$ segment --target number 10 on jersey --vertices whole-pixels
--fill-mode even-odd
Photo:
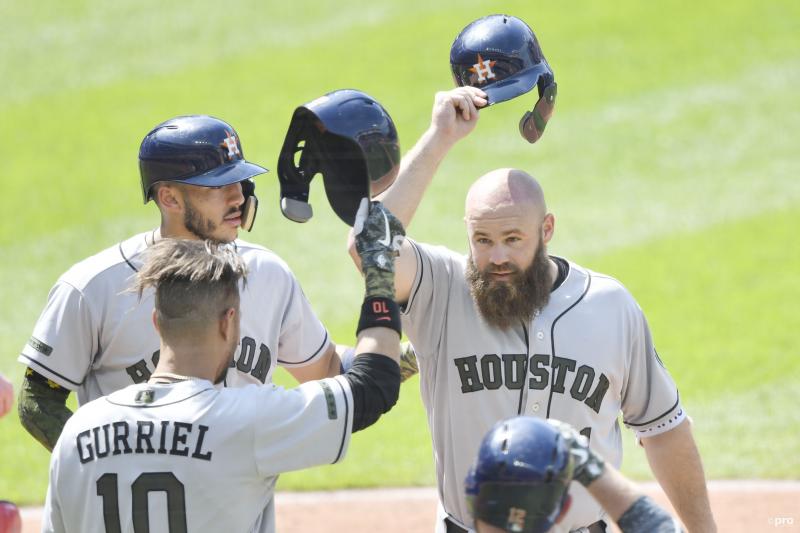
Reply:
[[[148,496],[150,492],[166,492],[169,533],[187,533],[187,527],[184,485],[170,472],[151,472],[141,474],[132,484],[130,488],[132,503],[132,520],[135,533],[149,533],[149,519]],[[121,533],[121,527],[119,504],[119,498],[118,477],[116,473],[107,473],[98,478],[96,483],[98,496],[102,498],[103,515],[105,528],[107,533]]]

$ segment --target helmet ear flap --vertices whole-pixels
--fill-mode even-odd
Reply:
[[[294,222],[307,222],[313,215],[313,210],[309,202],[310,182],[319,170],[319,157],[316,140],[318,133],[312,126],[308,112],[298,108],[292,119],[279,157],[280,205],[283,215]]]
[[[241,227],[248,232],[251,231],[256,217],[258,206],[258,200],[255,194],[255,184],[252,179],[248,179],[241,182],[242,191],[245,201],[242,208],[241,223]]]
[[[531,144],[539,140],[543,134],[546,126],[554,111],[555,101],[557,93],[557,84],[552,80],[547,86],[539,89],[540,97],[531,111],[524,113],[519,122],[519,129],[521,136]]]
[[[385,109],[371,97],[355,89],[343,89],[328,93],[295,109],[279,158],[278,173],[281,185],[281,208],[285,217],[303,223],[311,217],[311,208],[308,202],[310,181],[317,173],[322,174],[327,198],[335,214],[347,224],[353,226],[361,200],[380,193],[390,186],[399,172],[400,154],[395,126]]]

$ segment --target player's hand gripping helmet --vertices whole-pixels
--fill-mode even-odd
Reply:
[[[538,89],[539,98],[532,110],[524,114],[519,123],[520,134],[530,143],[536,142],[543,134],[546,124],[553,114],[557,90],[554,74],[544,56],[534,33],[526,23],[516,17],[500,14],[484,17],[472,22],[461,31],[452,44],[450,54],[450,63],[455,82],[459,86],[473,86],[481,89],[488,94],[488,105],[499,103],[529,92],[535,85]]]
[[[264,167],[245,161],[239,137],[231,125],[221,120],[207,115],[178,116],[160,124],[147,134],[140,145],[139,163],[143,196],[145,204],[152,198],[153,186],[159,182],[168,181],[206,187],[220,187],[240,181],[245,202],[242,208],[241,227],[249,232],[254,222],[258,204],[255,192],[254,176],[268,172]]]
[[[394,180],[399,172],[400,154],[397,132],[391,117],[377,101],[361,91],[346,89],[331,92],[297,108],[294,112],[279,158],[278,170],[281,192],[281,210],[286,217],[296,222],[306,222],[314,214],[308,201],[310,180],[318,173],[322,174],[328,200],[335,213],[346,223],[352,227],[362,198],[370,198],[384,191]]]
[[[568,509],[569,501],[568,488],[573,472],[573,460],[561,434],[555,427],[540,419],[524,416],[519,416],[499,422],[487,433],[481,444],[476,464],[470,471],[466,479],[466,491],[467,503],[474,518],[508,531],[538,533],[550,530],[561,512]]]

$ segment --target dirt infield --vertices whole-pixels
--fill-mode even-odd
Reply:
[[[353,490],[344,491],[297,493],[280,493],[276,496],[277,516],[277,530],[282,533],[321,532],[354,533],[379,531],[383,533],[432,531],[436,505],[436,491],[432,488]],[[758,481],[711,481],[709,487],[712,507],[720,533],[755,532],[800,532],[800,482]],[[40,530],[41,508],[25,508],[22,513],[24,522],[23,533],[32,533]],[[640,486],[660,503],[669,507],[665,496],[655,484],[645,483]]]

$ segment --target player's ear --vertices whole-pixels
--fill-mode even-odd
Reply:
[[[555,523],[559,523],[564,517],[567,513],[571,507],[572,502],[572,498],[570,494],[567,494],[563,505],[559,514],[555,519]]]
[[[554,234],[555,218],[552,213],[547,213],[544,218],[541,226],[542,240],[543,244],[548,244]]]
[[[230,307],[224,312],[219,321],[220,334],[224,340],[228,340],[232,337],[237,335],[237,322],[238,318],[236,308]]]
[[[155,192],[155,199],[160,208],[170,211],[182,209],[182,199],[180,196],[178,185],[164,182],[157,185]]]
[[[151,317],[152,321],[153,324],[157,332],[160,336],[160,330],[157,318],[157,310],[153,309]]]

